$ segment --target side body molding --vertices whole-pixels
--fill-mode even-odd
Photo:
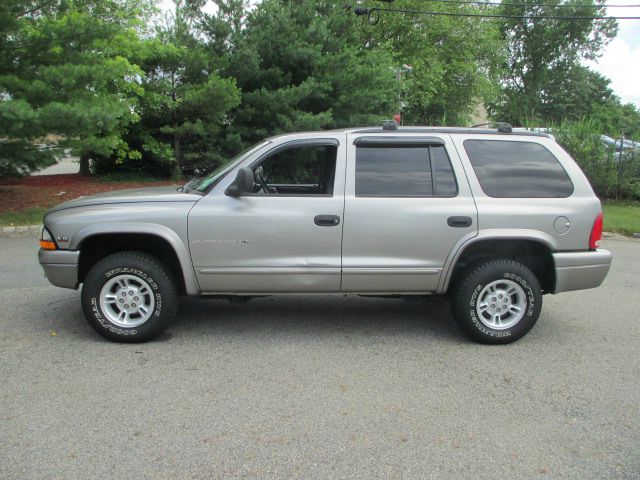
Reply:
[[[189,253],[182,239],[171,229],[163,225],[151,223],[102,223],[89,225],[80,229],[72,236],[68,248],[71,250],[78,250],[83,242],[87,239],[92,236],[103,234],[146,234],[158,236],[168,242],[175,252],[181,267],[182,273],[185,283],[186,293],[190,295],[196,295],[200,294],[200,289],[197,282]]]
[[[468,235],[462,238],[454,247],[448,257],[443,268],[443,274],[440,279],[436,292],[441,294],[447,291],[455,265],[465,249],[471,245],[482,241],[495,240],[529,240],[538,242],[548,247],[553,252],[557,250],[558,246],[556,240],[551,236],[539,230],[519,229],[488,229],[481,230],[475,235]]]

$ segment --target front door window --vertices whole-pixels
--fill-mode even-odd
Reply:
[[[254,169],[256,183],[253,193],[267,195],[332,195],[335,174],[337,146],[308,145],[286,148],[274,153],[259,163]]]

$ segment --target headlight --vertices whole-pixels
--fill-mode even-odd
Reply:
[[[45,226],[43,227],[41,235],[40,244],[40,248],[48,250],[56,250],[57,246],[52,236]]]

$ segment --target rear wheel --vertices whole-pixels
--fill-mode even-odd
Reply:
[[[536,322],[541,312],[542,302],[541,288],[536,277],[526,266],[511,260],[494,260],[477,265],[461,275],[453,293],[452,304],[455,320],[464,332],[478,342],[492,344],[502,344],[514,342],[526,334]]]
[[[82,290],[82,305],[85,316],[92,327],[104,337],[117,342],[144,342],[152,339],[161,333],[177,313],[178,295],[175,281],[164,265],[155,257],[139,252],[121,252],[109,256],[100,261],[90,270],[85,279]]]

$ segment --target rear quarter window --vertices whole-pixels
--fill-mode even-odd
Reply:
[[[562,198],[570,196],[574,189],[573,185],[567,173],[554,155],[543,146],[534,142],[516,141],[480,140],[464,140],[464,147],[483,190],[488,196],[502,198]]]

